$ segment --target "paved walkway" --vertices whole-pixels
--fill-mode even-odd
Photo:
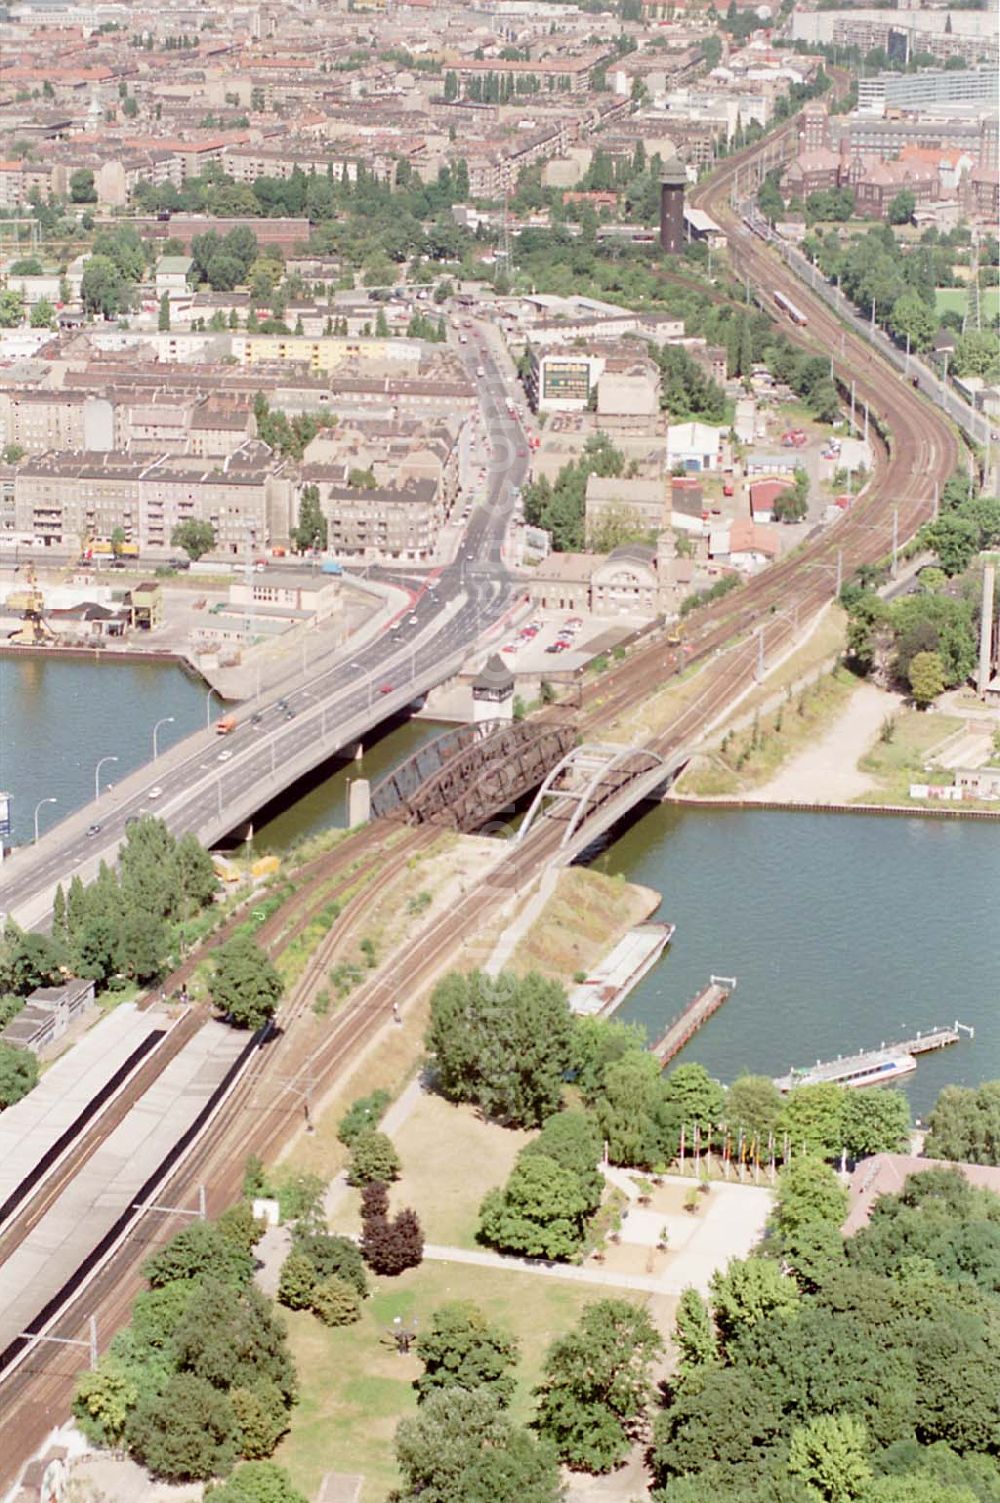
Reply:
[[[498,942],[483,968],[485,975],[496,977],[509,961],[517,945],[542,913],[557,884],[560,868],[549,866],[544,870],[537,890],[524,906],[514,922],[506,925]]]
[[[660,1279],[649,1276],[619,1273],[596,1267],[556,1263],[502,1255],[486,1251],[427,1244],[424,1248],[424,1258],[435,1261],[453,1262],[482,1267],[609,1287],[626,1288],[654,1294],[679,1294],[686,1285],[671,1278]]]

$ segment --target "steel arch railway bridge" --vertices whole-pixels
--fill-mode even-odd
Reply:
[[[541,785],[518,835],[518,842],[525,840],[539,819],[554,819],[566,823],[559,848],[568,848],[593,816],[613,803],[623,805],[622,812],[670,780],[671,770],[660,755],[649,748],[601,744],[587,744],[571,749],[551,771]]]
[[[573,725],[487,721],[450,730],[419,749],[377,785],[372,794],[372,817],[398,820],[411,825],[432,824],[469,833],[483,827],[494,816],[537,787],[571,750],[576,733]]]
[[[394,819],[413,825],[430,824],[472,833],[526,794],[538,790],[516,839],[523,841],[540,821],[563,823],[559,846],[560,860],[591,834],[607,828],[639,801],[656,795],[678,769],[652,749],[599,743],[575,745],[575,729],[569,725],[489,722],[450,730],[416,752],[376,786],[372,796],[372,813],[375,818]]]

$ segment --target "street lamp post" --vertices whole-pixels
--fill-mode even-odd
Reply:
[[[107,762],[116,762],[120,759],[112,754],[99,759],[95,771],[95,801],[100,797],[100,784],[99,777],[101,767]]]
[[[153,731],[153,761],[157,760],[158,756],[158,745],[157,738],[160,727],[169,723],[174,723],[175,717],[171,716],[161,718],[154,726]]]
[[[206,730],[211,729],[211,706],[212,696],[218,692],[214,687],[209,687],[206,697]]]
[[[34,810],[34,843],[37,844],[39,839],[39,811],[42,806],[46,804],[53,804],[59,801],[56,797],[47,797],[39,801]]]

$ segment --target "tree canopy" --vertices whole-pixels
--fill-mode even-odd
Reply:
[[[576,1327],[553,1344],[546,1357],[537,1393],[538,1407],[535,1425],[541,1435],[553,1443],[561,1459],[572,1466],[595,1472],[606,1472],[623,1460],[640,1427],[652,1395],[651,1367],[663,1344],[661,1336],[645,1310],[621,1299],[606,1299],[587,1305]]]
[[[453,1100],[474,1102],[486,1116],[511,1125],[535,1126],[560,1106],[564,1077],[572,1058],[573,1026],[564,988],[534,973],[521,977],[505,972],[493,978],[476,971],[468,974],[450,973],[435,987],[431,1000],[431,1019],[425,1042],[433,1056],[436,1082],[443,1094]]]

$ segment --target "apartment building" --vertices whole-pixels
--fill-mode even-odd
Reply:
[[[239,557],[249,542],[260,545],[272,537],[288,538],[293,490],[285,465],[276,463],[267,447],[251,441],[210,469],[195,457],[173,455],[135,456],[118,453],[49,453],[29,458],[17,467],[14,483],[14,517],[16,530],[33,534],[47,545],[74,547],[91,537],[108,537],[118,527],[141,546],[167,545],[177,524],[191,517],[211,522],[216,531],[218,548]]]
[[[882,73],[858,78],[858,111],[864,113],[883,114],[890,110],[921,111],[949,104],[973,104],[985,109],[996,104],[998,93],[998,77],[996,71],[983,68],[944,70],[922,69],[912,74]]]
[[[302,467],[300,485],[315,485],[319,493],[319,503],[328,525],[328,550],[340,558],[367,561],[426,563],[432,560],[445,513],[442,494],[433,478],[411,479],[403,484],[378,486],[368,489],[345,485],[343,466],[309,465]]]
[[[904,62],[916,52],[927,52],[943,62],[950,57],[961,57],[969,64],[985,63],[996,68],[998,53],[996,13],[945,9],[872,10],[858,7],[841,10],[793,10],[791,18],[791,38],[805,42],[858,47],[863,53],[879,48]]]
[[[594,71],[611,60],[612,54],[606,51],[592,51],[584,54],[550,58],[540,61],[506,60],[502,58],[463,59],[456,68],[463,93],[468,93],[470,82],[475,78],[482,79],[491,74],[504,79],[511,79],[518,92],[537,88],[539,92],[557,92],[583,96],[587,91]]]

